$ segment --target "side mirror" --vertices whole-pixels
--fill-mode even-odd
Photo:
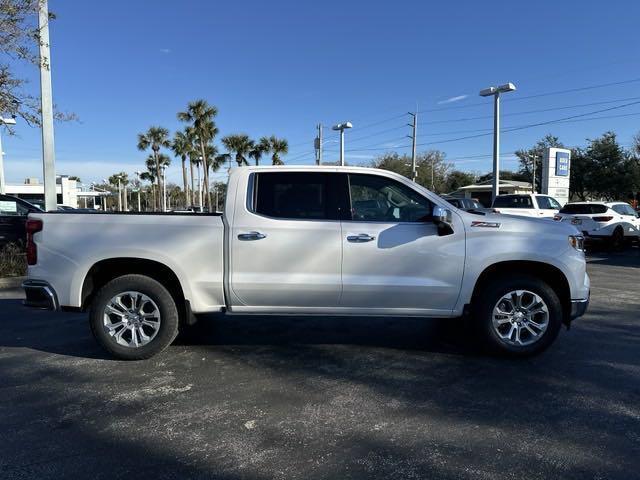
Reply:
[[[452,223],[452,211],[444,207],[438,206],[434,206],[433,213],[433,219],[434,223],[447,225],[451,227]]]

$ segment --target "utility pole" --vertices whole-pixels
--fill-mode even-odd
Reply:
[[[124,183],[123,188],[123,201],[124,211],[128,211],[128,196],[127,185],[128,184]]]
[[[412,124],[407,124],[412,127],[412,135],[407,137],[412,138],[412,165],[411,180],[415,183],[417,176],[417,171],[416,160],[417,153],[416,149],[417,145],[416,146],[417,138],[417,122],[418,114],[416,109],[416,113],[409,112],[407,113],[413,117],[413,121]]]
[[[322,158],[323,136],[323,129],[322,124],[319,123],[317,126],[316,149],[316,164],[321,166],[322,162]]]
[[[57,207],[54,140],[53,121],[53,107],[51,77],[51,67],[49,37],[49,16],[47,0],[39,0],[39,53],[41,92],[41,120],[44,188],[45,194],[45,211],[55,211]]]
[[[214,184],[215,196],[215,212],[219,211],[218,210],[218,184]]]

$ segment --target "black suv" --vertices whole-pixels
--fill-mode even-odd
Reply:
[[[38,207],[24,200],[12,196],[0,194],[0,247],[12,242],[19,242],[24,243],[26,240],[26,234],[25,225],[28,213],[41,211]]]

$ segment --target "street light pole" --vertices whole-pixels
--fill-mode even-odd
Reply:
[[[417,120],[418,114],[416,109],[415,113],[408,112],[413,118],[413,123],[408,125],[412,127],[412,135],[409,137],[412,138],[412,165],[411,180],[416,183],[417,173],[416,165],[417,147]]]
[[[494,119],[493,152],[493,174],[492,197],[492,202],[498,194],[499,196],[499,172],[500,168],[499,159],[500,123],[499,124],[500,107],[500,93],[504,93],[516,90],[516,87],[511,82],[494,88],[494,86],[481,90],[479,94],[484,97],[493,96],[494,98]]]
[[[119,175],[118,178],[118,211],[122,211],[122,199],[121,184],[121,180]]]
[[[349,129],[353,127],[351,122],[343,122],[333,126],[332,129],[340,132],[340,166],[345,166],[344,157],[344,130]]]
[[[137,179],[137,183],[138,191],[137,200],[138,212],[141,212],[141,185],[140,178],[141,172],[139,171],[135,171],[135,172]]]
[[[45,211],[55,211],[57,207],[54,140],[53,121],[53,107],[51,77],[51,66],[49,36],[49,16],[47,0],[40,0],[38,20],[39,26],[39,53],[41,92],[41,124],[42,140]]]
[[[164,164],[162,167],[162,184],[163,206],[162,211],[165,212],[167,211],[167,199],[166,178],[166,167]]]
[[[532,193],[536,194],[536,162],[537,156],[535,155],[531,155],[532,161]]]
[[[4,166],[3,157],[4,153],[2,147],[1,135],[2,133],[2,125],[15,125],[16,123],[15,118],[4,118],[0,115],[0,194],[5,194],[6,189],[5,184]]]

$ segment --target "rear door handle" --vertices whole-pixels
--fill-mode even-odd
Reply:
[[[246,233],[242,233],[238,235],[238,239],[242,241],[248,241],[264,239],[267,236],[257,231],[251,231],[253,232]]]
[[[351,235],[347,236],[347,241],[354,243],[362,243],[369,242],[375,240],[375,236],[370,236],[372,235],[361,233],[363,234]]]

